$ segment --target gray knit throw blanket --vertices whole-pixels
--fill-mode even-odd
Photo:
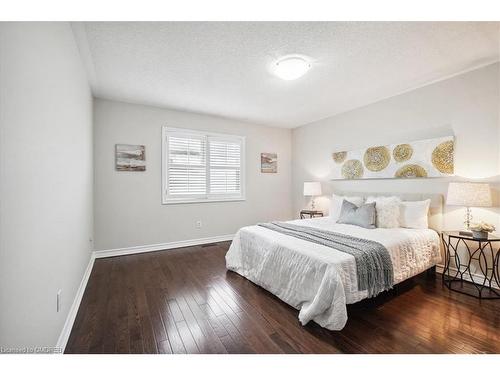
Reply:
[[[329,247],[349,254],[354,256],[356,264],[358,290],[362,291],[367,289],[369,298],[375,296],[381,292],[392,288],[394,276],[392,262],[388,250],[380,243],[335,232],[332,232],[310,227],[297,225],[282,222],[260,223],[259,226],[301,239]]]

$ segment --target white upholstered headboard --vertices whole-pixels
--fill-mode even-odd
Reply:
[[[429,212],[429,228],[433,229],[439,233],[443,227],[443,196],[440,194],[429,194],[407,193],[377,193],[355,192],[339,191],[335,191],[335,194],[349,196],[361,196],[365,198],[369,196],[396,196],[400,197],[404,201],[417,201],[429,199],[431,200]]]

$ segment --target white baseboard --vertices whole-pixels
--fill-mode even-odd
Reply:
[[[472,272],[472,276],[478,285],[483,283],[485,278],[481,275]],[[444,265],[437,265],[436,268],[436,272],[442,274],[444,269]],[[463,279],[470,282],[473,282],[467,272],[463,275]],[[495,280],[494,279],[492,282],[492,287],[496,289],[500,290],[500,286],[496,284]],[[453,267],[449,267],[451,272],[455,272],[458,270],[457,269]]]
[[[95,259],[94,252],[92,252],[90,256],[89,262],[85,271],[82,279],[72,304],[69,311],[64,325],[57,342],[56,347],[61,349],[61,353],[64,353],[65,348],[67,344],[74,322],[76,318],[81,301],[93,267]]]
[[[179,248],[206,244],[233,240],[234,234],[229,235],[225,235],[189,240],[178,241],[158,244],[136,246],[132,247],[120,248],[105,250],[98,250],[94,251],[95,258],[102,258],[134,254]]]

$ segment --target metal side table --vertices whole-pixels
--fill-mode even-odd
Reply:
[[[491,235],[486,239],[475,239],[471,236],[462,235],[457,231],[452,232],[441,232],[441,238],[444,246],[445,254],[445,262],[442,277],[444,285],[451,290],[481,299],[500,299],[500,290],[494,288],[494,283],[498,288],[500,284],[499,264],[500,262],[500,251],[493,248],[493,243],[500,243],[500,238]],[[471,270],[471,265],[473,260],[477,261],[477,268],[474,273]],[[460,255],[458,248],[463,243],[465,252]],[[469,284],[466,288],[465,282]],[[454,265],[450,263],[454,260]],[[456,287],[459,282],[460,286]]]

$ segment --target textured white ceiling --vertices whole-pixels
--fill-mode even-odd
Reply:
[[[498,60],[499,36],[498,23],[462,22],[146,22],[93,22],[74,25],[79,46],[84,55],[94,94],[98,97],[211,114],[275,126],[294,127],[311,122],[373,102],[451,75]],[[284,81],[271,74],[270,67],[280,56],[296,53],[307,55],[313,59],[312,69],[304,76],[294,81]]]

